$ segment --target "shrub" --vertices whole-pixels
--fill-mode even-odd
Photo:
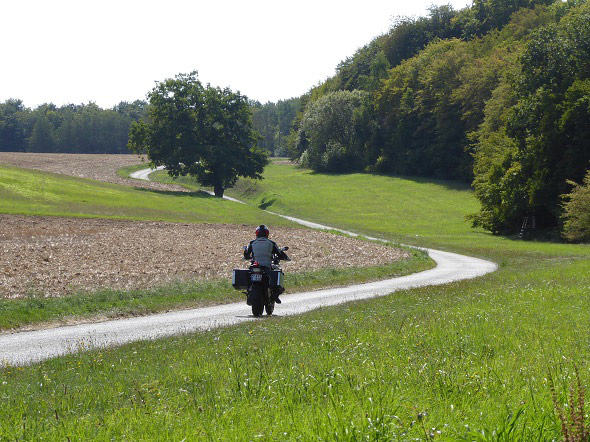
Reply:
[[[570,241],[582,242],[586,242],[590,241],[590,171],[589,169],[584,179],[584,184],[582,185],[569,181],[574,187],[570,193],[561,196],[567,201],[563,204],[564,212],[564,225],[563,236]]]

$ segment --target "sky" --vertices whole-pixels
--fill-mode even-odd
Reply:
[[[93,102],[106,109],[120,102],[144,99],[157,82],[196,70],[202,83],[230,88],[263,103],[299,96],[335,74],[337,65],[374,38],[388,31],[396,16],[426,16],[430,5],[450,4],[457,10],[471,4],[469,0],[296,0],[292,1],[270,0],[192,0],[100,0],[7,0],[0,3],[0,40],[2,44],[0,74],[0,103],[10,98],[22,99],[26,107],[34,108],[43,103],[51,102],[57,105]]]

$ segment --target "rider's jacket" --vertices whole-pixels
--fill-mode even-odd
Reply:
[[[275,254],[281,259],[288,259],[287,254],[279,248],[275,242],[265,237],[259,237],[249,243],[249,244],[244,252],[244,257],[249,260],[253,257],[256,262],[257,260],[262,267],[271,267],[272,259],[272,255]]]

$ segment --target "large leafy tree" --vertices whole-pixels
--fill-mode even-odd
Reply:
[[[239,176],[260,179],[264,168],[268,161],[267,154],[257,146],[258,134],[252,129],[250,105],[245,97],[226,88],[222,89],[208,85],[204,87],[198,79],[196,71],[157,83],[148,95],[149,103],[148,119],[138,121],[131,126],[128,147],[136,152],[145,152],[152,163],[157,166],[165,166],[171,176],[193,175],[202,185],[214,187],[215,196],[222,197],[225,189],[233,186]]]
[[[367,95],[362,91],[356,90],[354,91],[341,91],[327,94],[319,99],[308,108],[302,118],[297,142],[295,147],[303,164],[317,171],[330,172],[342,172],[362,169],[362,147],[359,133],[364,123],[361,119],[361,106]]]

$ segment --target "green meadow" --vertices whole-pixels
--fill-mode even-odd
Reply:
[[[25,367],[4,367],[0,373],[0,439],[12,440],[115,440],[477,440],[486,441],[559,440],[562,432],[551,397],[552,381],[560,404],[567,403],[570,386],[577,392],[574,370],[578,369],[583,391],[590,378],[590,248],[586,246],[498,237],[471,228],[464,217],[479,207],[470,189],[453,183],[370,175],[321,175],[286,165],[269,165],[262,182],[241,181],[230,193],[259,207],[395,241],[438,248],[487,258],[499,263],[499,271],[474,280],[398,292],[385,297],[317,310],[297,317],[273,317],[223,329],[81,353]]]
[[[210,196],[202,192],[168,192],[128,187],[102,182],[0,165],[0,213],[14,214],[85,217],[182,222],[237,223],[258,224],[262,222],[278,225],[293,225],[287,221],[244,205],[236,205]]]

